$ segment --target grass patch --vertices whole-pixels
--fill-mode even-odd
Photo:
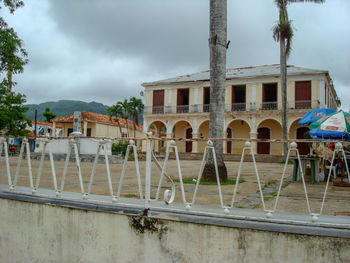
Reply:
[[[265,187],[276,184],[277,182],[277,180],[270,180],[265,184],[264,188]]]
[[[192,178],[183,178],[183,183],[186,184],[196,184],[196,179]],[[234,179],[228,179],[227,181],[219,183],[222,185],[232,185],[236,184],[236,180]],[[217,182],[206,182],[200,181],[200,185],[217,185]],[[240,179],[239,182],[240,183],[242,183],[247,182],[243,179]],[[178,179],[174,179],[175,182],[180,182],[180,180]]]
[[[270,197],[264,196],[264,201],[268,201],[269,200],[273,198],[271,197]]]
[[[288,163],[286,164],[290,165],[294,163],[293,161],[288,161]],[[285,161],[280,162],[281,165],[284,165],[285,163]]]
[[[126,194],[125,197],[128,198],[134,198],[138,196],[135,194]]]
[[[244,208],[246,207],[242,206],[237,206],[237,208],[245,209]]]
[[[275,191],[270,193],[272,196],[277,196],[277,192]]]

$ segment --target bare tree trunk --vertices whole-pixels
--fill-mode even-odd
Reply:
[[[280,37],[280,68],[281,86],[282,108],[281,116],[282,122],[282,135],[283,139],[287,139],[288,137],[287,122],[287,62],[286,47],[285,38],[281,36]],[[285,157],[287,156],[288,148],[288,147],[287,143],[283,143],[283,153]]]
[[[210,138],[224,138],[224,120],[225,98],[226,65],[226,54],[227,32],[227,0],[210,0],[210,37],[209,41],[210,51],[210,128]],[[214,141],[214,144],[219,171],[220,181],[227,181],[227,171],[223,157],[223,142]],[[215,181],[216,177],[213,156],[210,154],[206,165],[203,172],[203,181]]]

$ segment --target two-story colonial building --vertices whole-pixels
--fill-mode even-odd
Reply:
[[[266,65],[262,66],[227,69],[226,78],[225,103],[225,124],[226,138],[267,139],[282,139],[281,111],[282,107],[280,77],[280,65]],[[209,132],[210,76],[209,71],[201,72],[153,82],[143,83],[145,91],[144,130],[155,129],[157,135],[165,133],[168,138],[208,138]],[[298,125],[299,120],[309,109],[322,108],[331,108],[336,110],[340,103],[328,71],[311,69],[292,66],[288,66],[288,85],[287,96],[288,118],[288,138],[303,138],[308,127]],[[282,155],[282,145],[277,143],[258,142],[254,144],[257,154]],[[179,151],[186,152],[202,152],[205,146],[205,142],[178,142]],[[230,154],[240,154],[244,142],[233,141],[224,143],[224,152]],[[156,150],[163,151],[164,143],[156,145]],[[309,149],[305,148],[303,153]]]

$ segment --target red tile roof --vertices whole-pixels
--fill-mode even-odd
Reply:
[[[94,122],[107,124],[112,125],[118,125],[118,122],[114,120],[115,118],[112,121],[108,115],[99,114],[90,112],[81,112],[81,115],[82,121]],[[73,114],[68,116],[59,117],[52,119],[53,122],[60,123],[72,123],[73,121]],[[129,128],[133,128],[133,124],[134,122],[130,120],[126,120],[122,118],[119,118],[119,123],[122,127],[126,127],[127,123]],[[136,125],[136,129],[142,131],[143,128],[142,125]]]
[[[45,125],[51,127],[53,127],[53,123],[49,122],[47,122],[35,121],[37,122],[33,121],[31,122],[33,127],[35,123],[39,125]],[[56,124],[56,128],[61,128],[64,126]]]

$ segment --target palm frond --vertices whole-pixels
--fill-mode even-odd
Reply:
[[[289,56],[292,50],[292,42],[294,33],[291,27],[290,26],[289,36],[290,37],[286,38],[286,57],[289,58]]]
[[[285,2],[285,0],[274,0],[276,5],[278,8],[282,8],[284,6]]]
[[[273,33],[273,37],[276,42],[279,42],[280,40],[280,27],[279,23],[276,23],[273,27],[272,29]]]
[[[287,57],[288,57],[292,49],[292,41],[294,34],[292,27],[292,21],[288,21],[283,24],[277,23],[273,28],[273,37],[276,42],[279,42],[282,37],[285,40],[286,44],[286,53]]]

